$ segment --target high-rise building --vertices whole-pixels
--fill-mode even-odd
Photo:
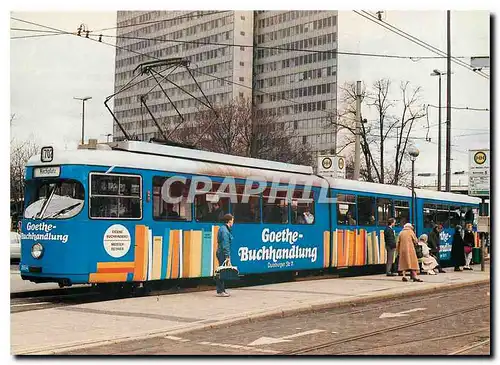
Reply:
[[[115,80],[115,91],[119,90],[136,75],[132,72],[140,63],[152,60],[179,57],[187,59],[191,62],[190,68],[199,85],[213,105],[225,104],[239,97],[248,98],[252,97],[258,109],[275,116],[283,131],[293,131],[317,153],[332,150],[334,143],[333,128],[327,127],[336,113],[337,77],[337,11],[125,11],[119,11],[117,17],[117,44]],[[157,82],[147,80],[115,97],[114,112],[127,133],[147,139],[158,136],[157,130],[147,110],[141,105],[140,96],[147,93]],[[162,122],[177,125],[179,118],[174,108],[165,98],[161,90],[157,88],[148,95],[147,103],[156,118]],[[199,102],[175,86],[162,84],[186,121],[192,121],[200,106]],[[168,78],[195,95],[200,95],[195,82],[185,69],[179,68]],[[119,140],[123,135],[115,122],[114,137]]]
[[[269,110],[273,115],[280,115],[279,123],[283,123],[282,129],[295,131],[303,143],[308,143],[314,152],[330,151],[335,143],[333,129],[328,127],[332,122],[332,116],[336,115],[337,75],[337,59],[336,55],[337,45],[337,11],[257,11],[254,31],[255,44],[266,48],[256,48],[254,66],[255,87],[257,91],[262,91],[266,94],[255,93],[254,97],[258,107]],[[319,52],[304,52],[313,50]]]

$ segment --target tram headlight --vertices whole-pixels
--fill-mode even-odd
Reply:
[[[32,257],[36,259],[40,259],[42,257],[44,250],[43,246],[39,243],[35,243],[32,247],[31,249],[31,253]]]

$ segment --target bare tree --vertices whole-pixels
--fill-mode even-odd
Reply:
[[[361,98],[365,105],[375,110],[377,118],[373,120],[367,120],[362,117],[360,136],[361,140],[361,151],[364,157],[361,164],[360,173],[361,177],[367,181],[394,184],[402,183],[401,179],[406,180],[407,172],[403,167],[407,160],[406,151],[411,139],[411,133],[415,122],[426,116],[423,107],[419,107],[421,87],[411,89],[409,82],[401,82],[399,89],[401,101],[389,99],[391,88],[391,82],[388,78],[375,81],[370,90],[363,87]],[[340,101],[342,105],[336,122],[339,129],[346,129],[348,132],[343,139],[344,148],[352,146],[355,142],[356,130],[356,113],[355,106],[356,100],[355,83],[346,83],[341,89],[341,96]],[[395,129],[397,133],[396,145],[394,154],[388,155],[386,146],[391,134]],[[399,115],[395,114],[399,108],[401,110]]]
[[[30,158],[39,152],[39,148],[36,142],[32,140],[20,141],[13,140],[11,144],[10,153],[10,193],[11,201],[18,203],[24,199],[24,190],[25,186],[24,181],[24,172],[26,164]]]
[[[197,113],[194,121],[183,123],[172,135],[174,140],[182,143],[195,144],[197,148],[215,152],[284,162],[311,165],[313,161],[309,146],[301,142],[293,130],[286,128],[286,124],[280,121],[278,116],[273,116],[255,108],[250,100],[241,98],[226,105],[215,108],[215,113],[211,110],[203,110]]]
[[[408,145],[410,136],[414,123],[418,120],[426,116],[425,109],[424,107],[418,107],[418,105],[421,100],[420,96],[421,86],[411,90],[409,88],[409,81],[400,83],[400,91],[402,95],[403,110],[401,112],[401,116],[399,119],[398,143],[396,145],[395,165],[394,180],[394,184],[398,184],[398,180],[403,164],[403,160],[407,157],[405,152]]]

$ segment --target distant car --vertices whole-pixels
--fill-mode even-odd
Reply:
[[[20,260],[20,253],[21,249],[20,244],[20,234],[16,232],[10,232],[10,256],[11,260]]]

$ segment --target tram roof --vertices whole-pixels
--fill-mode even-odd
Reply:
[[[402,186],[390,185],[361,181],[342,179],[337,179],[329,177],[325,177],[331,187],[335,189],[362,192],[390,195],[407,197],[411,198],[411,189]],[[482,201],[480,198],[468,196],[468,195],[445,192],[440,192],[423,189],[415,189],[416,198],[435,200],[455,202],[461,203],[478,204]]]
[[[348,190],[360,192],[375,193],[379,194],[392,195],[407,197],[411,197],[411,190],[405,187],[393,185],[389,185],[369,182],[352,180],[348,179],[340,179],[328,177],[325,177],[329,184],[333,189]]]
[[[336,189],[406,197],[411,197],[411,190],[405,187],[368,182],[317,176],[312,174],[312,167],[229,155],[136,141],[112,142],[113,150],[107,145],[98,145],[96,149],[83,149],[70,151],[54,150],[53,161],[42,164],[39,155],[33,156],[26,165],[32,167],[74,164],[111,167],[118,168],[131,168],[173,172],[220,177],[248,178],[285,183],[293,182],[298,185],[322,186],[323,178],[327,181],[331,188]],[[466,195],[422,189],[415,189],[417,198],[474,204],[479,204],[482,199]]]
[[[301,165],[292,165],[262,160],[241,158],[222,154],[214,154],[222,156],[221,161],[212,161],[189,158],[189,154],[185,151],[183,157],[144,153],[135,153],[125,150],[111,149],[106,146],[100,146],[96,149],[84,149],[68,151],[54,149],[53,161],[42,163],[39,155],[33,156],[26,165],[32,167],[62,165],[83,165],[139,169],[211,176],[218,177],[251,178],[255,180],[262,180],[286,183],[293,181],[298,185],[306,185],[321,186],[322,179],[312,174],[312,167],[311,174],[285,171],[286,166],[298,166],[297,171],[309,171],[305,169],[300,169]],[[252,160],[254,166],[245,166],[227,162],[246,162],[243,160]],[[257,165],[258,160],[261,164]]]
[[[226,165],[264,169],[293,173],[312,175],[314,170],[309,166],[299,165],[259,159],[237,156],[198,150],[174,146],[143,142],[141,141],[121,141],[110,144],[113,149],[126,151],[134,153],[163,156],[206,162],[212,162]]]
[[[418,198],[436,200],[455,202],[473,204],[477,204],[481,203],[481,199],[477,197],[473,197],[466,195],[447,192],[442,192],[424,189],[415,189],[415,193]]]

